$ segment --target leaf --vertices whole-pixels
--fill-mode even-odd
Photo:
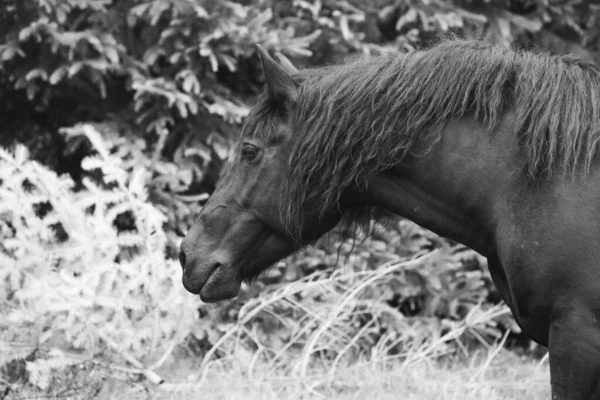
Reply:
[[[231,72],[235,72],[237,69],[237,63],[236,59],[226,54],[222,54],[221,56],[220,54],[220,61],[224,63],[229,70]]]
[[[186,103],[181,101],[176,101],[175,104],[181,117],[185,119],[188,115],[188,111],[186,105]]]
[[[21,57],[25,57],[25,53],[18,47],[14,44],[10,44],[8,45],[0,46],[0,60],[4,61],[8,61],[14,59],[17,54]]]
[[[39,28],[39,24],[33,23],[27,27],[20,30],[19,32],[18,39],[20,42],[24,42],[30,38],[37,30]]]
[[[106,47],[104,50],[104,56],[108,59],[110,63],[114,65],[119,65],[120,61],[119,53],[115,47]]]
[[[509,12],[505,10],[503,12],[503,16],[515,25],[521,28],[531,32],[536,32],[540,30],[543,26],[540,20],[536,18],[532,19],[516,14]]]
[[[201,7],[203,6],[195,5],[194,7],[194,11],[196,15],[196,17],[204,19],[209,18],[209,15],[205,8]]]
[[[26,89],[27,97],[30,101],[34,99],[39,89],[37,85],[33,84],[29,84]]]
[[[16,146],[14,156],[14,160],[17,165],[23,165],[29,158],[29,152],[28,148],[23,145],[20,144]]]
[[[56,8],[56,16],[57,20],[61,25],[65,23],[67,19],[67,14],[65,10],[61,7],[57,7],[59,8]]]
[[[68,71],[66,66],[62,66],[58,68],[50,75],[49,82],[51,85],[55,85],[59,82],[66,76]]]
[[[196,76],[191,71],[187,71],[184,75],[182,86],[183,90],[188,93],[193,93],[191,94],[199,95],[200,93],[200,84]]]
[[[95,48],[98,53],[103,54],[104,52],[104,48],[103,44],[98,37],[95,36],[90,33],[85,35],[86,40]]]
[[[158,47],[154,47],[147,50],[143,57],[145,63],[149,64],[147,65],[152,65],[156,63],[156,61],[160,56],[164,55],[164,49],[162,49]]]
[[[151,19],[150,22],[151,25],[155,26],[164,13],[171,7],[170,3],[165,1],[155,1],[151,3],[148,13]]]
[[[28,72],[25,78],[28,81],[30,81],[38,78],[45,81],[48,80],[48,76],[46,71],[42,69],[38,68],[37,68]]]
[[[187,106],[189,110],[192,115],[196,115],[198,112],[198,104],[194,101],[187,103]]]
[[[217,72],[219,68],[219,65],[218,60],[214,53],[213,53],[211,49],[210,51],[206,53],[206,55],[209,59],[211,66],[213,72]]]
[[[77,74],[83,68],[84,64],[81,62],[75,62],[69,67],[68,74],[67,74],[69,78],[71,78]]]
[[[148,0],[148,2],[140,4],[134,7],[129,10],[129,14],[139,18],[143,18],[148,12],[151,6],[152,6],[152,2]]]
[[[132,172],[129,184],[129,190],[133,193],[138,193],[140,194],[145,192],[145,188],[148,175],[148,171],[143,168],[139,167]]]
[[[183,53],[179,52],[176,52],[169,57],[169,62],[172,64],[176,64],[180,62],[184,59],[184,57]]]
[[[414,23],[417,20],[418,16],[416,9],[412,8],[410,8],[406,13],[399,18],[397,22],[395,27],[396,31],[401,31],[404,27],[405,26],[410,23]]]

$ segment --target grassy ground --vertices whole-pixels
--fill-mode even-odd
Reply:
[[[270,399],[285,400],[330,398],[337,399],[383,399],[484,399],[488,400],[505,399],[550,399],[549,374],[547,360],[535,360],[520,356],[501,348],[494,348],[486,352],[478,351],[470,355],[468,359],[459,360],[455,357],[436,361],[423,360],[404,365],[400,362],[389,362],[386,367],[369,362],[357,363],[332,370],[317,366],[302,378],[299,373],[285,375],[254,364],[252,371],[233,368],[222,369],[218,362],[210,365],[206,374],[199,376],[194,373],[194,363],[190,362],[171,370],[170,377],[174,381],[200,377],[198,383],[169,383],[158,386],[149,386],[142,383],[136,384],[108,380],[97,398],[104,399],[221,399],[225,400]]]

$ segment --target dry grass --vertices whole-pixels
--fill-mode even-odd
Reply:
[[[196,399],[201,398],[231,400],[263,399],[284,400],[332,398],[337,399],[482,399],[490,400],[503,399],[546,399],[550,397],[549,376],[547,363],[519,357],[504,349],[494,348],[492,353],[484,354],[480,353],[472,354],[470,359],[459,361],[455,359],[442,361],[422,360],[406,365],[399,362],[394,366],[383,368],[371,362],[362,362],[338,368],[333,376],[324,364],[315,368],[304,378],[296,374],[285,374],[267,369],[264,365],[256,366],[253,371],[238,369],[222,369],[216,364],[200,383],[169,384],[158,389],[142,385],[122,384],[108,385],[98,398],[115,399]],[[183,377],[190,372],[186,368],[172,373]],[[294,364],[298,359],[289,359],[290,364]]]
[[[367,287],[397,269],[416,266],[437,255],[435,251],[409,259],[390,262],[375,271],[338,271],[333,279],[311,276],[249,301],[240,311],[239,322],[231,327],[203,358],[177,357],[158,372],[166,382],[158,386],[123,384],[108,384],[100,394],[101,398],[122,399],[144,398],[197,399],[315,399],[324,398],[347,399],[544,399],[550,396],[548,367],[546,358],[540,361],[517,356],[504,348],[505,335],[493,343],[469,348],[464,345],[466,337],[482,337],[478,333],[489,327],[498,316],[509,312],[503,304],[487,309],[476,307],[463,321],[441,326],[437,320],[430,325],[414,324],[398,312],[377,303],[362,302],[360,294]],[[273,338],[264,338],[252,327],[264,322],[260,315],[277,319],[289,336],[275,346]],[[308,304],[296,301],[296,294],[319,290],[323,302]],[[384,326],[398,327],[397,331],[382,335],[372,335]],[[354,324],[360,316],[369,316],[368,323]]]

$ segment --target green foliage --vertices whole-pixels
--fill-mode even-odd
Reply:
[[[16,4],[9,11],[18,23],[4,32],[0,53],[0,69],[5,75],[5,85],[25,92],[30,103],[38,110],[48,109],[54,99],[62,97],[65,90],[85,104],[109,103],[115,96],[126,95],[128,108],[137,125],[149,132],[158,133],[180,120],[187,120],[198,114],[216,114],[231,122],[239,122],[247,108],[235,102],[225,88],[218,84],[216,73],[222,69],[232,73],[240,69],[239,62],[251,57],[256,43],[292,54],[311,54],[305,49],[314,35],[304,38],[295,37],[293,28],[279,29],[269,24],[273,17],[271,9],[265,4],[250,7],[231,2],[176,0],[150,1],[68,1],[27,0]]]
[[[453,34],[470,37],[491,37],[506,43],[575,52],[592,57],[598,33],[595,21],[599,15],[599,7],[577,0],[558,3],[543,0],[503,1],[477,0],[433,1],[429,0],[323,1],[285,0],[281,1],[159,0],[88,0],[82,1],[25,0],[0,3],[0,115],[4,116],[0,145],[13,145],[16,139],[26,144],[36,158],[62,172],[80,173],[81,149],[73,153],[59,132],[62,128],[89,121],[119,125],[119,131],[144,139],[147,156],[157,160],[163,157],[189,172],[185,185],[167,189],[167,193],[180,192],[199,194],[212,190],[222,161],[213,150],[215,146],[228,147],[262,82],[261,72],[257,62],[255,44],[261,44],[269,50],[282,51],[301,66],[338,62],[352,52],[405,51],[429,44],[439,36]]]

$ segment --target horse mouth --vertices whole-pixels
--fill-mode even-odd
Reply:
[[[189,291],[193,293],[199,294],[201,300],[206,303],[213,303],[218,301],[236,297],[239,293],[242,281],[232,267],[233,266],[221,265],[220,264],[213,267],[206,280],[206,281],[195,288],[197,290]]]

